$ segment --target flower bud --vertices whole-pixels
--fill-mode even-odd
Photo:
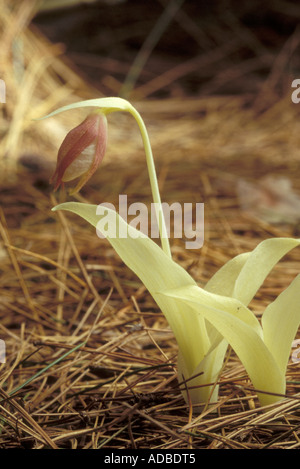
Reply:
[[[58,151],[57,163],[55,171],[49,183],[54,183],[54,190],[57,190],[64,183],[80,177],[78,184],[71,192],[71,194],[78,192],[98,168],[105,154],[107,142],[107,120],[105,115],[101,113],[92,113],[82,123],[73,129],[67,134]]]

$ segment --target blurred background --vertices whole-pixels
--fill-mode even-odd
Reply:
[[[31,156],[53,160],[57,145],[70,124],[68,115],[51,122],[33,123],[32,119],[43,115],[61,105],[81,99],[100,96],[122,96],[135,102],[139,110],[155,125],[162,125],[163,131],[153,137],[160,140],[159,147],[163,149],[164,135],[171,145],[175,135],[192,147],[190,154],[202,149],[203,144],[209,157],[212,150],[216,157],[224,153],[232,157],[240,144],[239,152],[245,154],[248,137],[249,151],[256,151],[256,140],[262,145],[261,125],[273,126],[271,144],[277,140],[275,133],[282,131],[279,121],[294,120],[299,108],[291,103],[291,84],[294,78],[300,77],[299,30],[300,6],[296,0],[257,1],[217,0],[212,1],[194,0],[87,0],[83,1],[69,0],[17,1],[1,0],[0,25],[1,44],[0,61],[0,78],[6,83],[6,104],[0,107],[0,156],[2,164],[6,165]],[[282,134],[279,139],[280,147],[272,155],[276,160],[286,154],[288,142],[282,142]],[[299,130],[298,123],[292,123],[289,138]],[[261,119],[254,136],[254,125]],[[179,129],[178,117],[183,124]]]
[[[65,54],[71,61],[78,73],[105,95],[112,93],[141,98],[164,98],[194,96],[256,94],[260,91],[263,83],[269,78],[268,89],[280,97],[290,89],[290,79],[299,71],[299,34],[298,25],[300,14],[298,2],[287,2],[283,0],[262,2],[258,1],[216,0],[211,1],[195,0],[106,0],[83,2],[57,2],[46,0],[32,22],[54,43],[62,43]],[[74,7],[62,8],[69,3]]]

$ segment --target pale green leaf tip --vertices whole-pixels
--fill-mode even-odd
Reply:
[[[59,204],[55,206],[51,209],[51,211],[55,211],[62,210],[70,211],[70,205],[71,207],[73,203],[71,202],[66,202]]]

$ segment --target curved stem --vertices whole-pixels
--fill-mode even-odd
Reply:
[[[148,134],[146,127],[142,118],[136,109],[131,105],[129,111],[135,119],[140,129],[145,151],[148,170],[149,175],[152,194],[155,205],[157,219],[158,223],[162,246],[162,248],[167,255],[171,258],[171,253],[169,241],[163,212],[162,207],[159,189],[155,167],[151,146]]]
[[[168,236],[168,234],[165,223],[165,218],[163,212],[155,167],[150,141],[146,127],[142,118],[138,111],[128,102],[125,110],[126,110],[134,117],[139,127],[141,134],[145,151],[147,165],[151,188],[153,200],[155,205],[156,215],[158,224],[162,247],[163,251],[171,258],[171,251]],[[109,112],[114,112],[116,109],[110,109]]]

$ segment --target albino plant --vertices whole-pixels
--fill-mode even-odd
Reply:
[[[107,223],[117,227],[113,234],[105,233],[106,237],[123,261],[142,281],[165,316],[173,332],[179,346],[178,367],[179,380],[187,380],[183,393],[186,400],[198,404],[216,401],[218,397],[218,378],[222,368],[226,351],[229,343],[242,362],[256,390],[261,405],[270,404],[284,398],[286,386],[285,373],[293,340],[297,332],[300,321],[300,275],[265,309],[260,322],[248,306],[269,273],[278,261],[292,249],[300,244],[300,240],[291,238],[274,238],[263,241],[251,252],[239,255],[228,262],[212,277],[204,288],[200,288],[192,277],[179,265],[172,260],[160,198],[149,138],[142,117],[129,102],[120,98],[104,98],[85,101],[63,107],[45,117],[53,116],[60,112],[82,107],[97,107],[97,112],[72,131],[74,139],[67,136],[60,149],[55,177],[57,188],[61,183],[82,176],[75,191],[85,183],[99,165],[103,157],[107,141],[106,116],[115,111],[128,111],[136,120],[140,129],[145,150],[152,192],[157,212],[162,248],[148,237],[125,222],[114,210],[107,208],[100,215],[96,205],[69,202],[58,205],[53,210],[66,210],[81,216],[97,229],[102,230],[104,216]]]

